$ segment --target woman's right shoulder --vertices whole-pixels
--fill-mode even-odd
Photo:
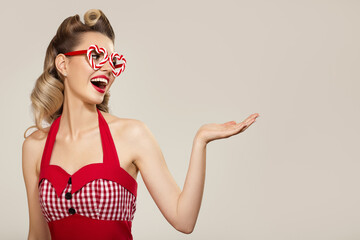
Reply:
[[[36,166],[37,170],[39,170],[40,164],[41,159],[50,127],[46,127],[48,128],[44,128],[44,131],[40,130],[37,130],[32,133],[27,137],[25,139],[22,146],[23,162],[23,164],[28,165]]]
[[[50,127],[48,127],[41,130],[39,130],[39,129],[30,134],[29,136],[25,138],[24,143],[24,144],[29,145],[40,145],[46,141],[49,131]]]

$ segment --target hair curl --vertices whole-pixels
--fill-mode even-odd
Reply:
[[[38,78],[33,89],[30,97],[31,101],[32,112],[34,116],[35,124],[24,131],[24,138],[27,138],[26,133],[28,130],[35,127],[44,132],[45,131],[41,124],[44,120],[50,124],[62,114],[64,95],[64,78],[55,66],[55,59],[58,54],[73,51],[76,46],[80,43],[82,33],[89,32],[99,32],[109,37],[114,44],[115,39],[115,35],[112,27],[109,21],[103,12],[98,9],[89,9],[84,15],[84,23],[81,22],[78,14],[67,18],[62,22],[47,49],[44,64],[44,68],[43,72]],[[108,102],[111,93],[107,92],[102,103],[96,105],[97,108],[105,112],[109,112]]]

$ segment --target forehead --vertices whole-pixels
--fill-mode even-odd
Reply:
[[[90,45],[97,45],[98,47],[102,47],[106,49],[107,51],[111,53],[114,52],[114,47],[113,43],[110,38],[103,34],[98,32],[87,32],[80,35],[80,43],[76,48],[75,50],[83,50],[88,49]]]

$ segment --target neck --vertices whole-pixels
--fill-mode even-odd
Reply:
[[[64,96],[64,101],[62,114],[59,129],[59,135],[66,141],[75,141],[81,138],[92,129],[98,128],[98,115],[97,110],[95,104],[87,104],[80,100],[81,99],[72,98],[70,102],[66,96]]]

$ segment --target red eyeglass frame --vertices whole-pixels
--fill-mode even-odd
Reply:
[[[112,72],[115,78],[116,77],[117,77],[125,70],[126,60],[123,56],[124,55],[120,55],[116,52],[113,52],[109,57],[107,52],[106,49],[102,48],[103,47],[100,48],[96,45],[92,45],[86,50],[80,50],[64,53],[65,56],[70,56],[81,55],[86,54],[88,59],[89,63],[94,70],[99,70],[108,60],[112,68]],[[102,53],[104,54],[104,58],[100,63],[96,64],[93,60],[92,53],[95,52],[98,54]],[[121,60],[125,63],[118,64],[114,66],[113,62],[111,61],[114,57],[118,60]],[[118,72],[116,69],[119,68]]]

